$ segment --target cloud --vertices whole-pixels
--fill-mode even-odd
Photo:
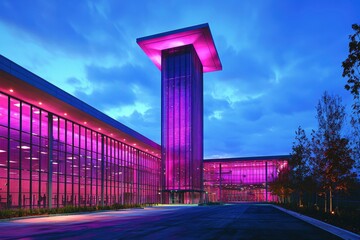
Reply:
[[[153,140],[160,142],[160,126],[161,76],[159,71],[136,44],[136,38],[197,24],[208,22],[223,66],[223,71],[204,74],[204,138],[205,156],[242,156],[286,154],[290,152],[295,130],[299,124],[308,131],[316,127],[315,106],[324,90],[343,96],[345,104],[351,104],[351,97],[343,88],[341,63],[346,57],[351,24],[358,22],[359,2],[351,0],[340,2],[318,1],[271,1],[262,2],[230,0],[226,2],[193,1],[185,0],[180,4],[176,1],[132,1],[125,4],[120,1],[47,1],[33,0],[30,5],[21,1],[2,0],[0,4],[0,53],[4,55],[72,94]]]

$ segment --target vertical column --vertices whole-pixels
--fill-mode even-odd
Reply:
[[[31,106],[30,109],[30,148],[31,146],[30,153],[30,174],[30,178],[29,195],[30,209],[33,209],[33,183],[32,185],[33,179],[33,142],[33,106]]]
[[[219,202],[223,201],[222,200],[222,165],[223,164],[219,163]]]
[[[140,201],[141,196],[140,191],[140,156],[139,151],[138,149],[134,150],[136,151],[136,161],[137,167],[136,165],[137,173],[137,200],[136,204],[141,204],[141,199]]]
[[[175,190],[185,192],[199,192],[203,191],[202,178],[203,162],[203,110],[202,106],[203,102],[202,83],[202,66],[197,54],[192,45],[163,50],[162,53],[162,153],[164,164],[163,166],[165,170],[164,189],[168,191]]]
[[[11,108],[10,97],[8,97],[8,111],[7,118],[8,116],[7,123],[8,121],[7,136],[7,175],[7,186],[6,184],[7,190],[7,208],[11,208],[12,202],[12,197],[10,194],[10,153],[11,149],[10,142],[10,137],[11,121],[10,114],[11,114],[10,110]]]
[[[23,106],[23,104],[21,100],[20,102],[20,106],[19,123],[19,139],[20,143],[19,160],[19,166],[18,185],[18,208],[22,208],[22,180],[23,164],[22,160],[23,156],[23,152],[21,147],[23,146],[23,141],[22,137],[23,133],[22,134],[23,129],[22,124],[23,126],[23,119],[22,121],[23,115],[23,110],[22,112]]]
[[[105,135],[101,134],[101,206],[104,206],[104,183],[105,185],[104,179],[105,181],[104,174],[105,163],[104,150],[105,152],[104,145],[104,136]]]
[[[265,165],[265,188],[266,198],[266,202],[268,202],[268,163],[266,160]]]
[[[52,183],[53,163],[53,115],[50,113],[48,113],[48,178],[47,182],[48,184],[47,188],[48,202],[48,208],[52,208]]]

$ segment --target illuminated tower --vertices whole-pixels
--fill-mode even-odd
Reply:
[[[203,191],[203,77],[203,73],[220,70],[222,69],[221,64],[208,24],[204,24],[195,26],[145,37],[137,39],[137,43],[161,71],[162,88],[161,92],[162,100],[162,114],[161,118],[162,132],[162,159],[164,175],[163,176],[163,190],[164,202],[177,203],[192,203],[200,201]]]

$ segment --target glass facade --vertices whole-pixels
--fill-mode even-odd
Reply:
[[[278,177],[278,174],[281,169],[287,167],[288,156],[281,156],[277,157],[244,158],[234,159],[204,160],[204,188],[206,192],[206,201],[210,201],[214,202],[218,201],[227,202],[232,202],[251,201],[256,202],[277,201],[277,196],[271,194],[271,193],[268,189],[268,184]]]
[[[89,128],[74,122],[4,93],[0,91],[0,209],[7,208],[25,208],[62,207],[67,205],[80,206],[107,205],[115,204],[156,203],[160,202],[160,194],[161,190],[160,179],[161,159],[118,140]]]
[[[280,169],[287,166],[287,158],[264,158],[203,160],[203,72],[217,71],[223,69],[212,38],[208,24],[204,24],[139,39],[138,43],[161,70],[162,85],[162,113],[161,118],[162,132],[161,158],[157,157],[160,146],[145,137],[59,89],[0,55],[0,209],[11,208],[49,208],[70,206],[94,206],[98,205],[152,203],[196,203],[204,201],[271,201],[275,199],[267,190],[267,184],[276,178]],[[49,105],[45,105],[35,99],[49,99]],[[103,132],[98,125],[111,130]],[[131,138],[132,143],[125,140],[124,136]],[[118,133],[113,136],[112,129]]]
[[[162,153],[164,174],[163,179],[165,202],[176,203],[187,203],[200,201],[201,194],[203,190],[202,180],[203,160],[203,76],[202,65],[196,52],[192,44],[184,46],[162,50]]]

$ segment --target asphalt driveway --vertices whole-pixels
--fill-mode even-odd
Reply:
[[[122,211],[108,211],[70,215],[29,218],[0,222],[0,239],[127,239],[197,239],[260,239],[273,240],[288,239],[292,240],[299,239],[309,240],[316,239],[321,239],[331,240],[340,238],[325,231],[287,214],[270,205],[262,204],[240,204],[238,205],[208,206],[199,207],[195,206],[164,206]]]

